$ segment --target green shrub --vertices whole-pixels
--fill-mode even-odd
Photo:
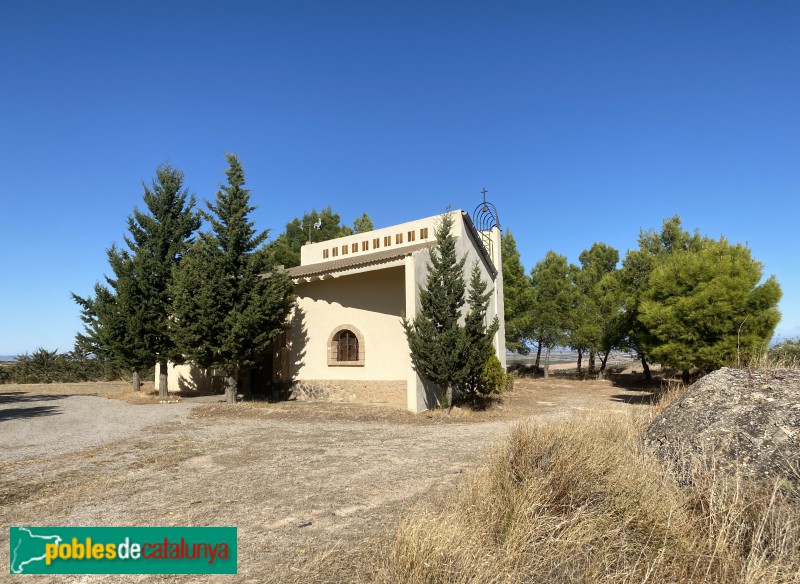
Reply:
[[[507,386],[508,377],[502,365],[496,355],[492,354],[484,366],[481,381],[481,390],[483,394],[501,393]]]
[[[16,362],[0,365],[0,384],[7,383],[30,384],[34,383],[73,382],[96,381],[106,379],[118,379],[123,372],[112,362],[76,351],[59,354],[57,350],[51,351],[40,347],[31,354],[26,353],[18,356]]]

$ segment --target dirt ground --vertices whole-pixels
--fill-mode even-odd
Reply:
[[[470,470],[482,463],[492,444],[506,435],[513,424],[526,417],[544,422],[601,411],[626,413],[647,410],[651,394],[634,380],[586,381],[553,378],[518,380],[515,390],[485,410],[457,409],[449,414],[439,411],[414,415],[398,409],[371,405],[287,402],[275,404],[256,402],[225,405],[215,396],[161,403],[147,391],[135,396],[124,384],[0,385],[0,438],[5,448],[0,460],[0,550],[8,550],[8,526],[37,525],[113,526],[118,525],[232,525],[238,527],[238,575],[226,581],[265,582],[359,579],[357,574],[316,574],[322,556],[367,553],[390,534],[402,515],[413,506],[436,500],[456,488]],[[40,576],[38,582],[70,582],[153,581],[153,576]],[[205,582],[220,579],[213,576],[163,576],[161,581]],[[8,574],[8,556],[1,551],[0,574]],[[81,429],[91,427],[92,439],[81,443]],[[109,420],[109,427],[89,425],[96,419]],[[56,423],[57,418],[73,415],[68,424]]]

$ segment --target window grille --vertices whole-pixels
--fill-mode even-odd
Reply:
[[[336,339],[337,351],[337,361],[358,361],[359,346],[357,336],[351,331],[346,329],[339,332]]]

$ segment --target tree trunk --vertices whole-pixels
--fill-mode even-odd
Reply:
[[[159,361],[159,375],[158,394],[160,398],[168,398],[167,371],[167,360]]]
[[[690,377],[690,371],[688,370],[683,370],[681,375],[682,381],[684,385],[688,386],[690,382],[691,378]]]
[[[590,349],[589,354],[589,360],[588,364],[589,374],[590,375],[594,374],[595,370],[595,351]]]
[[[225,378],[225,391],[226,403],[236,403],[237,393],[237,387],[238,367],[232,372],[228,372]]]
[[[140,391],[140,385],[141,387],[140,379],[140,375],[138,370],[134,370],[133,372],[132,379],[132,386],[134,391],[136,392]]]
[[[551,347],[549,346],[548,346],[546,351],[544,367],[544,376],[545,378],[549,378],[549,360],[551,351]]]
[[[583,350],[578,350],[577,369],[578,375],[580,376],[582,369],[582,360]]]
[[[445,391],[445,400],[446,406],[448,410],[452,410],[453,406],[453,387],[449,383]]]
[[[541,354],[542,349],[541,342],[542,341],[539,341],[537,349],[537,353],[535,363],[535,368],[538,372],[539,369]]]
[[[610,352],[611,351],[604,353],[602,359],[601,364],[600,371],[601,375],[605,371],[607,362]]]
[[[641,355],[641,361],[643,368],[644,373],[646,381],[651,381],[652,379],[651,371],[647,362],[644,355]]]

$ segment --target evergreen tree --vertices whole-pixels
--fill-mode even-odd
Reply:
[[[539,350],[546,348],[545,367],[545,376],[549,375],[549,356],[553,347],[567,342],[571,316],[574,304],[574,290],[572,285],[573,271],[568,264],[565,256],[557,254],[551,250],[546,254],[545,258],[536,264],[531,272],[536,310],[535,318],[531,319],[534,338],[539,342]]]
[[[472,268],[468,292],[467,303],[469,310],[465,318],[464,325],[463,349],[464,379],[459,389],[463,394],[473,397],[478,395],[491,393],[497,387],[488,387],[484,380],[484,371],[489,360],[494,354],[493,339],[499,328],[499,320],[496,315],[491,324],[487,328],[486,317],[487,309],[493,290],[487,290],[488,286],[481,276],[481,271],[476,262]]]
[[[127,250],[110,249],[107,256],[115,277],[106,279],[110,287],[96,285],[94,298],[73,297],[82,308],[82,317],[88,328],[86,337],[95,343],[101,353],[112,356],[120,364],[133,368],[135,378],[139,369],[149,363],[159,363],[159,396],[167,396],[167,361],[179,357],[169,330],[171,300],[168,291],[174,270],[193,240],[193,235],[200,225],[200,220],[194,209],[195,199],[183,186],[184,174],[170,164],[162,164],[157,170],[151,185],[143,184],[146,212],[135,208],[128,220]]]
[[[445,391],[445,401],[448,407],[453,406],[453,389],[464,381],[466,372],[463,360],[463,330],[459,323],[465,299],[464,268],[465,258],[457,259],[456,241],[451,231],[454,221],[451,212],[447,211],[441,218],[435,229],[436,244],[430,251],[430,260],[425,287],[420,286],[420,310],[412,322],[404,318],[402,322],[416,370],[424,378],[436,384]]]
[[[84,323],[84,332],[76,334],[76,347],[107,364],[109,369],[113,371],[119,368],[132,372],[132,384],[134,391],[138,391],[141,385],[139,372],[152,366],[153,360],[144,339],[142,322],[138,302],[137,286],[132,269],[133,265],[129,255],[113,246],[106,252],[114,277],[106,277],[106,284],[96,283],[94,289],[94,296],[83,298],[73,293],[72,297],[81,308],[81,318]]]
[[[211,227],[210,232],[201,233],[200,238],[188,253],[178,272],[172,288],[174,313],[173,330],[183,357],[205,368],[218,368],[226,372],[226,398],[229,403],[236,400],[239,369],[255,365],[269,348],[272,340],[282,329],[294,299],[291,280],[281,271],[264,276],[271,267],[269,255],[262,245],[268,234],[267,230],[258,233],[248,215],[256,208],[250,205],[250,191],[244,187],[246,175],[236,155],[226,154],[229,167],[226,172],[228,182],[216,192],[216,203],[207,203],[209,213],[203,213]]]
[[[355,219],[353,223],[353,231],[356,233],[365,233],[373,230],[374,228],[373,222],[366,212],[364,212],[361,217]]]
[[[294,267],[300,265],[300,250],[308,241],[315,242],[325,241],[353,234],[354,229],[342,224],[340,214],[332,212],[332,208],[329,206],[320,212],[313,210],[304,214],[302,218],[296,218],[286,224],[285,231],[267,246],[268,250],[276,265],[283,265],[287,267]],[[361,232],[372,230],[372,221],[365,212],[361,217],[354,220],[354,228]]]
[[[621,306],[613,306],[614,299],[612,281],[607,279],[601,287],[605,276],[614,272],[620,255],[617,250],[603,243],[594,243],[591,248],[582,252],[579,257],[580,268],[574,268],[575,303],[570,325],[570,346],[578,352],[578,368],[580,372],[582,352],[589,351],[589,373],[593,374],[595,367],[595,357],[599,352],[603,358],[602,372],[611,347],[617,342],[613,337],[612,331],[618,328],[614,323]]]
[[[602,359],[600,370],[601,375],[605,372],[607,361],[611,350],[625,347],[625,329],[624,296],[618,269],[605,274],[595,288],[595,298],[600,326],[600,334],[597,352],[601,355]]]
[[[653,358],[664,365],[680,369],[687,380],[690,369],[711,370],[741,362],[741,358],[763,353],[780,318],[777,306],[781,296],[780,287],[773,276],[761,284],[762,265],[751,257],[749,249],[739,244],[733,245],[723,238],[717,241],[703,237],[701,244],[692,248],[674,250],[660,258],[650,275],[647,289],[643,295],[638,317],[648,332],[648,349]]]
[[[623,339],[621,347],[635,351],[641,361],[646,379],[651,379],[648,361],[651,357],[648,349],[659,342],[654,339],[639,317],[643,299],[650,285],[650,276],[660,259],[674,252],[700,248],[702,239],[697,231],[692,235],[682,228],[680,219],[677,215],[664,220],[661,231],[640,231],[638,242],[639,249],[628,251],[619,272],[619,284],[624,310],[620,326]]]
[[[530,278],[526,275],[515,240],[508,228],[501,241],[503,272],[504,310],[505,324],[505,343],[507,349],[526,355],[529,351],[527,343],[531,340],[530,333],[532,315],[535,311],[533,289]]]

